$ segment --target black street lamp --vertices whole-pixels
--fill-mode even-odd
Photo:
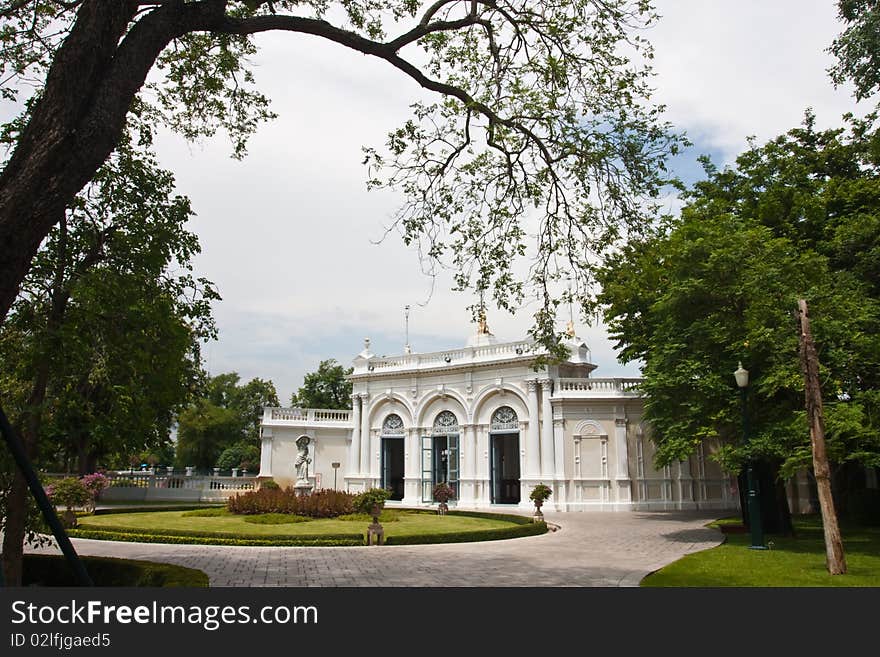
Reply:
[[[749,459],[746,466],[748,493],[748,512],[751,540],[750,549],[765,550],[761,513],[760,494],[758,483],[755,476],[753,459]],[[742,423],[743,427],[742,444],[746,445],[748,441],[748,422],[746,408],[746,401],[749,378],[749,372],[743,368],[741,361],[734,375],[741,392],[742,408]]]

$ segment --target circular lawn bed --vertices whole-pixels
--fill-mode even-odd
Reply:
[[[167,511],[134,513],[104,514],[80,518],[78,527],[69,531],[72,537],[143,542],[195,544],[302,546],[341,546],[364,545],[367,528],[371,521],[369,516],[355,515],[329,519],[313,519],[296,516],[283,517],[279,514],[239,515],[218,508],[193,511]],[[429,510],[385,510],[380,518],[388,545],[465,542],[506,539],[546,533],[546,523],[533,523],[530,517],[461,511],[452,511],[442,516]]]

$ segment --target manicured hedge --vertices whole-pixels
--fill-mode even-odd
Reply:
[[[386,536],[386,545],[403,545],[449,543],[472,542],[509,539],[542,534],[548,531],[546,523],[542,522],[533,523],[529,519],[529,523],[520,523],[514,527],[453,533],[424,534],[407,536]],[[494,514],[486,514],[487,518]],[[465,512],[458,515],[467,515]],[[495,514],[493,518],[499,518]]]
[[[203,571],[170,564],[112,558],[87,556],[81,558],[86,569],[96,586],[171,587],[208,587],[208,577]],[[69,565],[63,556],[26,554],[24,558],[22,582],[24,586],[76,586],[78,582],[73,574]]]
[[[480,518],[506,521],[521,525],[534,524],[531,516],[520,515],[516,514],[504,514],[489,512],[470,511],[460,510],[449,510],[446,515],[453,515]]]
[[[229,534],[205,535],[183,535],[164,532],[160,534],[142,533],[135,533],[127,527],[125,531],[74,529],[69,531],[70,536],[78,538],[132,542],[175,544],[250,546],[348,546],[363,545],[365,540],[362,534],[348,534],[308,535],[284,537],[275,537]]]
[[[218,504],[208,505],[202,504],[178,505],[170,504],[168,505],[146,505],[127,507],[114,508],[112,507],[97,509],[93,512],[93,515],[99,515],[129,513],[154,512],[167,511],[187,511],[217,508],[224,509],[226,504]]]

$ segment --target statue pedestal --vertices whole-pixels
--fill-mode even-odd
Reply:
[[[312,490],[312,485],[309,481],[305,480],[297,480],[294,485],[294,489],[297,495],[300,496],[308,495]]]
[[[374,522],[368,526],[367,539],[367,545],[384,545],[384,530],[381,524]]]

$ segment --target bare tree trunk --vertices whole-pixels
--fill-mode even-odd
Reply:
[[[825,539],[827,568],[830,574],[845,574],[847,570],[843,545],[832,495],[830,471],[825,445],[823,407],[818,369],[818,359],[811,333],[807,302],[803,299],[798,300],[800,327],[800,358],[805,384],[805,400],[811,435],[814,473],[817,485]]]

